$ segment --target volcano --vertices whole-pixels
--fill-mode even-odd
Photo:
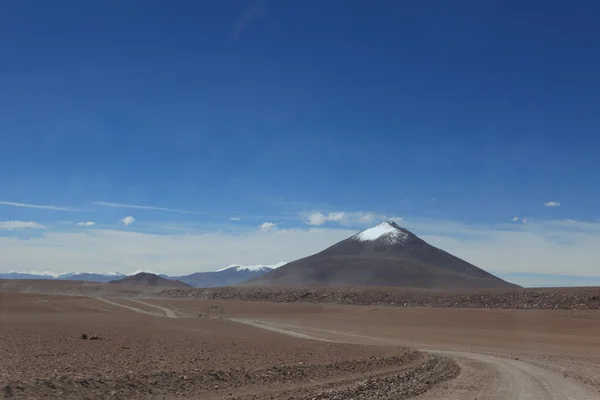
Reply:
[[[411,232],[390,221],[386,221],[378,225],[360,232],[316,254],[294,261],[254,279],[245,282],[243,286],[268,287],[349,287],[388,286],[414,288],[438,288],[443,289],[478,288],[513,288],[517,286],[501,279],[467,262],[429,244]]]

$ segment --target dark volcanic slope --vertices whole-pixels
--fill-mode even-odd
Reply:
[[[506,288],[517,287],[469,263],[430,245],[412,233],[392,222],[384,222],[336,244],[317,254],[294,261],[257,278],[246,282],[243,286],[278,286],[282,287],[299,286],[390,286],[420,288]]]
[[[148,273],[138,273],[138,274],[126,277],[127,278],[112,281],[108,283],[115,284],[124,284],[142,286],[161,286],[165,287],[186,288],[190,288],[192,287],[180,281],[176,280],[167,279],[154,274]]]

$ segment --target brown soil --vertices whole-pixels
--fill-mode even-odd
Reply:
[[[452,378],[452,370],[434,379],[435,371],[446,370],[451,361],[397,346],[360,346],[304,340],[266,331],[224,319],[198,317],[196,312],[180,311],[181,319],[149,314],[169,305],[130,301],[126,299],[110,299],[111,304],[92,298],[30,294],[0,293],[0,357],[2,364],[0,371],[0,393],[7,398],[164,398],[203,396],[263,398],[265,394],[279,398],[302,395],[315,397],[323,391],[347,386],[359,379],[397,379],[396,386],[402,384],[403,392],[416,394],[422,392],[439,380]],[[102,340],[82,340],[81,333],[98,335]],[[407,377],[421,375],[427,371],[432,371],[413,383]],[[138,308],[142,313],[122,306]],[[392,378],[401,374],[406,378]]]
[[[46,282],[36,288],[69,293],[91,291],[98,298],[19,293],[0,294],[0,397],[27,398],[91,398],[316,399],[386,399],[418,396],[418,400],[548,398],[598,399],[600,395],[600,310],[529,310],[454,308],[424,308],[260,301],[206,300],[191,298],[149,298],[150,292],[137,291],[134,298],[102,297],[102,285],[56,288]],[[82,333],[99,335],[103,340],[81,340]],[[564,291],[588,295],[593,288]],[[211,318],[206,318],[206,309],[214,305]],[[219,319],[221,307],[225,318]],[[423,292],[413,291],[423,298]]]

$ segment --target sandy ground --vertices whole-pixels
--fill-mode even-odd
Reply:
[[[222,306],[226,317],[265,329],[302,337],[344,343],[394,345],[408,346],[452,357],[462,368],[462,376],[434,390],[431,398],[482,399],[510,399],[527,397],[537,399],[600,399],[600,311],[452,309],[408,308],[311,304],[278,304],[263,302],[180,300],[148,300],[149,303],[192,310],[202,308],[209,304]]]
[[[430,355],[400,346],[355,345],[304,339],[262,329],[228,319],[206,318],[206,305],[154,303],[148,300],[117,298],[90,298],[56,295],[0,293],[0,396],[4,398],[119,398],[123,399],[142,398],[275,399],[334,398],[334,391],[359,392],[359,399],[385,398],[377,391],[384,390],[396,394],[394,398],[408,398],[428,390],[439,381],[455,377],[460,369],[450,358]],[[101,340],[82,340],[81,333],[100,336]]]
[[[600,399],[600,311],[559,311],[403,308],[302,303],[288,304],[253,302],[108,297],[102,296],[85,297],[0,292],[0,396],[16,398],[129,398],[348,399],[398,399],[416,397],[420,400],[445,399]],[[216,318],[205,318],[209,306],[223,307],[224,320],[218,319],[218,308],[211,311]],[[96,341],[79,339],[81,333],[96,334],[105,339]]]

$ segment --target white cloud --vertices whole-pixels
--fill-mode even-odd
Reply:
[[[263,222],[265,223],[261,224],[259,228],[263,231],[266,232],[273,230],[276,226],[276,223],[270,222]]]
[[[394,222],[399,223],[401,223],[405,220],[401,217],[388,217],[383,219]]]
[[[94,201],[93,204],[101,206],[110,207],[122,208],[139,209],[161,211],[178,213],[195,214],[199,214],[203,215],[207,213],[205,213],[194,211],[189,210],[168,208],[151,206],[126,204],[110,202]]]
[[[391,217],[381,214],[369,212],[330,212],[326,214],[319,212],[305,212],[305,213],[300,214],[306,218],[304,222],[309,225],[314,226],[319,226],[325,224],[325,222],[330,221],[336,222],[342,225],[361,225],[374,224],[386,220],[397,222],[403,221],[401,217]]]
[[[241,221],[241,218],[237,217],[231,217],[230,220],[233,221]]]
[[[471,226],[458,223],[449,223],[445,228],[439,221],[437,227],[431,226],[425,227],[429,232],[419,235],[426,241],[491,272],[517,272],[598,276],[597,260],[600,255],[600,223],[594,223],[555,221],[535,221],[527,223],[525,218],[525,225]],[[409,229],[413,228],[420,225],[409,223]]]
[[[0,221],[0,230],[8,230],[10,231],[18,229],[33,228],[42,229],[46,227],[36,222],[30,221],[21,221],[13,220],[11,221]]]
[[[323,225],[327,219],[326,218],[322,213],[320,213],[316,212],[309,215],[307,220],[305,222],[309,225]]]
[[[78,222],[77,225],[81,226],[88,227],[95,225],[95,222],[91,221],[86,221],[82,222]]]
[[[511,219],[512,222],[515,222],[519,221],[519,217],[516,216]]]
[[[140,233],[135,231],[94,229],[75,232],[43,230],[41,236],[27,239],[11,236],[0,236],[0,271],[27,270],[37,265],[51,271],[78,271],[84,264],[87,270],[94,272],[118,271],[123,272],[138,270],[142,266],[153,271],[174,275],[213,270],[239,263],[251,265],[273,264],[281,260],[293,260],[313,254],[356,233],[359,229],[326,229],[313,227],[305,229],[273,229],[267,234],[261,231],[167,234]],[[600,257],[600,222],[593,223],[556,221],[532,221],[527,224],[471,225],[457,222],[433,220],[429,221],[405,220],[403,225],[428,242],[491,272],[498,273],[520,272],[590,276],[598,275],[597,261]],[[98,253],[97,248],[105,249]]]
[[[544,203],[544,206],[549,207],[559,207],[561,205],[560,202],[556,201],[549,201]]]
[[[294,260],[319,251],[324,248],[356,233],[354,230],[337,230],[312,228],[304,230],[290,230],[274,229],[267,234],[261,231],[248,232],[243,234],[222,232],[167,235],[141,233],[133,231],[96,229],[76,232],[71,231],[63,232],[51,231],[41,237],[24,240],[14,237],[0,237],[0,271],[17,270],[25,270],[34,265],[43,265],[45,269],[59,271],[78,271],[84,264],[86,269],[92,272],[118,271],[123,272],[139,270],[141,266],[152,271],[174,275],[185,274],[201,271],[212,271],[232,264],[270,265],[286,259]],[[98,247],[107,251],[98,252]]]
[[[358,218],[359,222],[368,223],[372,222],[375,217],[373,214],[369,213],[365,213]]]
[[[329,212],[327,216],[327,220],[332,221],[340,221],[344,219],[345,217],[345,213],[343,212]]]
[[[27,208],[42,209],[58,211],[76,211],[76,210],[72,208],[55,206],[47,205],[40,205],[21,203],[16,202],[0,201],[0,205],[12,206],[17,207],[23,207]]]
[[[135,218],[131,216],[127,216],[125,217],[118,222],[120,222],[126,226],[128,226],[132,224],[135,220]]]

